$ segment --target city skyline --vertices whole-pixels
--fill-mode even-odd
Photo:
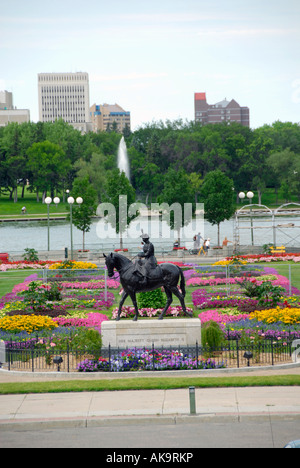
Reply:
[[[0,61],[4,66],[0,74],[0,91],[13,92],[15,107],[29,109],[32,122],[38,121],[38,73],[64,73],[85,72],[89,74],[90,86],[90,107],[94,103],[117,102],[131,113],[132,130],[148,122],[170,119],[194,120],[194,93],[200,90],[207,93],[211,102],[234,99],[239,103],[248,107],[251,113],[250,126],[255,128],[278,120],[300,122],[300,74],[298,47],[300,37],[299,22],[300,3],[296,0],[262,2],[257,0],[248,4],[235,0],[230,0],[225,4],[220,0],[214,0],[208,4],[201,0],[167,0],[146,4],[133,0],[126,2],[114,0],[108,4],[101,0],[92,0],[84,6],[79,0],[59,2],[55,0],[50,5],[43,0],[31,0],[25,4],[19,0],[12,0],[1,7],[1,19]]]

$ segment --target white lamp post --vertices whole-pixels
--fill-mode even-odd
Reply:
[[[71,260],[73,260],[73,239],[72,222],[72,209],[73,205],[75,202],[74,198],[71,196],[69,196],[67,200],[70,206],[70,228],[71,246]],[[76,199],[76,203],[79,205],[80,205],[84,202],[83,201],[82,197],[77,197]],[[69,193],[69,190],[67,190],[67,193]]]
[[[47,206],[47,247],[48,253],[50,250],[50,218],[49,220],[50,214],[50,205],[52,202],[52,198],[50,197],[46,197],[45,202]],[[60,202],[60,199],[57,197],[56,196],[53,200],[53,201],[57,206]]]
[[[254,196],[254,194],[252,191],[248,191],[246,195],[245,194],[244,192],[240,192],[239,194],[239,198],[242,200],[247,196],[250,205]],[[251,232],[251,238],[252,246],[254,245],[254,241],[253,226],[252,209],[252,207],[250,207],[250,214]]]

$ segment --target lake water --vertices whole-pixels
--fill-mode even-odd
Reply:
[[[20,222],[0,223],[0,252],[23,252],[25,248],[33,248],[38,251],[47,251],[47,222],[29,221]],[[150,235],[152,241],[156,244],[169,249],[177,238],[177,232],[170,231],[166,223],[162,223],[154,218],[141,217],[132,223],[124,239],[124,247],[134,247],[138,248],[141,244],[140,234],[142,229]],[[119,238],[111,227],[105,224],[104,220],[94,221],[90,230],[85,236],[85,246],[89,249],[114,249],[119,247]],[[181,236],[181,245],[192,249],[194,234],[200,231],[203,238],[210,238],[212,246],[217,244],[217,226],[213,226],[207,222],[202,220],[196,226],[191,224],[184,229]],[[276,232],[276,244],[280,245],[300,247],[300,220],[289,217],[282,218],[276,224],[294,223],[295,227],[291,228],[277,227]],[[62,250],[66,247],[70,248],[70,224],[66,221],[50,221],[50,250]],[[273,242],[273,231],[270,220],[262,218],[254,221],[254,245],[261,245]],[[220,235],[221,243],[225,236],[232,241],[234,237],[234,219],[220,223]],[[246,228],[239,229],[240,239],[240,245],[251,245],[250,218],[239,225]],[[74,250],[82,248],[82,232],[73,226],[73,240]]]

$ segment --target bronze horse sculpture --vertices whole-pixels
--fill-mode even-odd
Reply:
[[[154,290],[163,287],[167,296],[167,303],[158,320],[162,320],[173,300],[173,294],[178,297],[185,315],[193,318],[193,314],[186,310],[184,299],[185,295],[185,279],[181,268],[171,263],[161,263],[149,276],[146,281],[137,274],[136,266],[131,260],[124,256],[116,253],[110,253],[108,256],[104,255],[109,277],[114,277],[114,269],[117,270],[120,276],[120,281],[123,287],[123,292],[118,311],[117,321],[120,320],[121,310],[126,299],[129,295],[135,308],[135,316],[134,321],[137,321],[139,313],[136,298],[136,293]],[[178,288],[179,278],[181,293]]]

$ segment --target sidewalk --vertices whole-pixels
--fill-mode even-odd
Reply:
[[[300,387],[263,387],[249,388],[218,388],[196,389],[196,415],[190,415],[189,389],[169,390],[124,391],[42,394],[8,395],[0,395],[0,430],[23,429],[40,429],[62,427],[83,427],[137,424],[175,424],[213,422],[240,422],[248,420],[265,420],[269,421],[279,419],[299,420],[299,432],[300,430]]]

